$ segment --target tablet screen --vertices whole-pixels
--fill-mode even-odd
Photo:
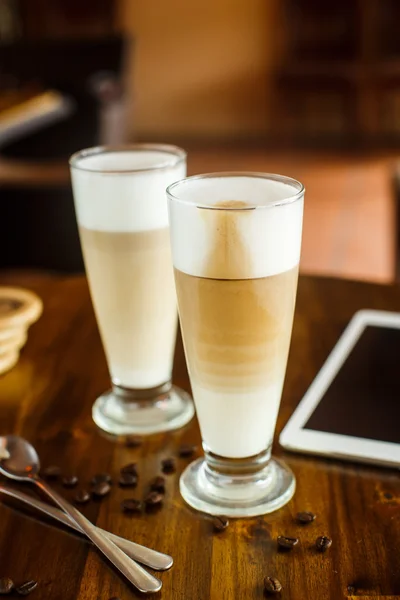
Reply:
[[[341,367],[305,425],[306,429],[395,443],[400,443],[400,329],[372,326],[367,326],[355,344],[347,359]]]

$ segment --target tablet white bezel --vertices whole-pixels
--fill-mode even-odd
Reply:
[[[400,467],[400,444],[386,442],[343,435],[303,429],[306,423],[336,375],[349,355],[367,325],[395,328],[400,329],[400,314],[382,311],[368,310],[361,310],[355,314],[285,427],[282,432],[279,439],[281,446],[288,450],[304,452],[360,462],[367,462],[385,466]]]

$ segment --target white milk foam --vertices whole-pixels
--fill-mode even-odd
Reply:
[[[184,185],[179,193],[183,202],[169,201],[170,223],[173,228],[172,249],[174,266],[181,271],[191,275],[202,277],[207,275],[209,268],[210,248],[226,244],[225,260],[229,273],[224,270],[223,263],[211,277],[221,279],[242,279],[264,277],[278,274],[296,266],[300,259],[303,207],[303,199],[278,205],[274,204],[297,194],[298,189],[291,185],[263,178],[238,176],[229,178],[220,178],[200,179],[195,183],[192,179],[187,189]],[[250,266],[237,259],[234,241],[231,246],[228,239],[224,240],[227,231],[221,227],[221,211],[211,208],[217,204],[229,201],[239,201],[255,209],[251,210],[227,210],[230,232],[234,231],[250,258]]]
[[[77,167],[71,168],[71,173],[77,218],[79,225],[92,230],[123,232],[137,232],[168,227],[168,212],[165,191],[168,185],[185,177],[186,171],[185,161],[176,164],[177,156],[169,152],[138,150],[104,153],[80,158]],[[130,169],[152,169],[144,172],[126,172]],[[164,167],[158,171],[154,167]]]

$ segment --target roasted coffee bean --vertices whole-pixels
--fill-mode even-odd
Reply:
[[[274,577],[270,577],[268,576],[264,578],[264,589],[267,594],[271,594],[272,595],[280,593],[282,590],[282,586],[278,579]]]
[[[126,437],[125,442],[126,447],[131,448],[136,448],[142,445],[143,443],[143,438],[139,436],[135,435],[131,435]]]
[[[14,583],[10,578],[4,577],[6,578],[0,578],[0,595],[7,595],[11,593],[14,588]]]
[[[129,499],[124,499],[121,504],[121,508],[124,512],[133,513],[137,513],[142,511],[142,502],[139,500],[131,498],[127,498]]]
[[[347,586],[347,593],[352,596],[356,594],[356,590],[357,591],[355,586],[350,584],[350,585]]]
[[[150,483],[150,488],[152,491],[156,491],[163,494],[165,493],[165,478],[161,476],[156,476]]]
[[[157,507],[161,505],[164,499],[164,495],[156,491],[150,491],[145,498],[145,503],[147,508],[153,508]]]
[[[172,458],[167,458],[163,460],[162,461],[161,465],[162,467],[162,471],[166,474],[174,473],[176,471],[176,467],[175,460]]]
[[[85,490],[82,490],[78,491],[75,497],[75,502],[79,504],[85,504],[89,502],[91,497],[89,493]]]
[[[304,511],[302,512],[298,512],[296,515],[296,520],[301,524],[308,524],[312,522],[316,519],[316,515],[313,513],[308,511]]]
[[[185,444],[181,445],[178,452],[180,457],[183,458],[189,458],[193,456],[197,450],[197,446],[188,444]]]
[[[108,495],[111,489],[111,488],[110,484],[104,481],[97,484],[93,487],[92,494],[95,498],[103,498]]]
[[[278,548],[282,550],[289,551],[293,549],[298,543],[298,538],[283,536],[278,536],[277,540]]]
[[[97,473],[99,474],[95,474],[91,480],[91,485],[96,486],[97,484],[105,482],[111,485],[112,483],[112,479],[110,474],[106,473]]]
[[[77,486],[79,479],[78,481],[78,477],[74,476],[70,476],[72,477],[67,477],[63,478],[62,483],[65,488],[73,488]]]
[[[58,479],[61,474],[61,470],[59,466],[52,465],[45,468],[42,473],[45,479],[49,480],[53,480]]]
[[[226,517],[222,516],[217,516],[212,519],[212,524],[215,531],[220,532],[226,529],[229,525],[229,521]]]
[[[316,539],[315,546],[316,544],[316,549],[320,552],[324,552],[330,548],[332,544],[332,540],[329,537],[325,536],[320,536]]]
[[[34,591],[37,588],[38,584],[36,581],[31,580],[26,582],[20,586],[16,588],[17,593],[20,595],[24,596],[28,595]]]
[[[137,467],[137,463],[132,462],[122,467],[120,470],[121,475],[128,473],[131,474],[138,476]]]
[[[119,482],[119,486],[122,487],[136,487],[137,485],[138,480],[137,475],[129,473],[122,473],[120,477]]]

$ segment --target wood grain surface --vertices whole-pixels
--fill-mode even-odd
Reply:
[[[284,453],[275,443],[275,454],[283,456],[297,476],[297,491],[293,500],[283,509],[266,517],[233,521],[225,532],[215,535],[208,518],[189,509],[179,496],[178,479],[188,459],[178,459],[177,473],[168,476],[166,498],[163,509],[152,514],[130,517],[120,512],[121,499],[131,496],[141,498],[146,491],[149,479],[159,473],[160,460],[175,455],[181,442],[200,442],[197,421],[176,432],[149,437],[139,449],[127,449],[122,440],[114,440],[98,432],[91,418],[91,406],[95,398],[109,386],[109,379],[85,279],[27,275],[2,275],[0,282],[18,283],[36,291],[44,299],[44,315],[30,331],[27,345],[17,366],[0,380],[0,434],[17,433],[27,438],[36,446],[44,466],[58,463],[65,475],[77,474],[84,486],[96,472],[109,471],[116,480],[121,466],[130,461],[139,461],[140,484],[134,492],[113,486],[111,496],[83,507],[83,512],[100,526],[173,555],[176,562],[172,570],[161,575],[164,589],[153,597],[165,600],[254,600],[263,598],[263,578],[267,575],[277,577],[283,585],[282,600],[339,600],[343,598],[400,598],[400,477],[397,471]],[[34,578],[40,583],[31,600],[107,600],[115,595],[125,600],[141,597],[81,538],[17,510],[0,499],[0,576],[9,576],[18,582]],[[304,277],[300,281],[296,317],[284,395],[277,428],[279,433],[354,312],[361,308],[400,309],[400,288]],[[190,389],[180,339],[177,348],[174,380],[177,384]],[[301,544],[287,555],[276,552],[276,538],[279,534],[299,536]],[[320,556],[312,547],[315,537],[323,534],[331,536],[334,544],[326,554]],[[299,509],[317,512],[317,520],[309,526],[296,525],[294,516]],[[71,500],[76,492],[54,485]]]

